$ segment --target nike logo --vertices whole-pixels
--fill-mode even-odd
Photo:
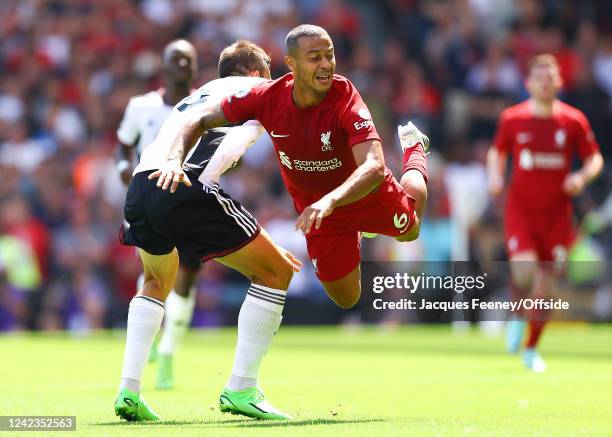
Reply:
[[[123,400],[128,406],[133,407],[131,408],[137,407],[136,403],[131,399],[126,397],[124,397]]]
[[[275,134],[273,130],[270,135],[275,138],[281,138],[288,137],[291,135]]]

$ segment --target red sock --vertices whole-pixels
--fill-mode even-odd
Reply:
[[[528,339],[526,345],[527,348],[535,348],[538,343],[544,328],[548,320],[550,314],[550,310],[544,310],[539,309],[535,310],[532,310],[529,315],[529,334]]]
[[[545,325],[548,322],[544,321],[539,321],[533,320],[529,322],[529,336],[526,344],[526,348],[535,348],[540,338]]]
[[[428,174],[425,155],[422,144],[418,144],[405,150],[403,156],[403,173],[413,169],[418,170],[422,174],[427,184],[428,178]]]

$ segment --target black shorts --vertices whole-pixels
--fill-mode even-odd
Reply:
[[[147,180],[151,170],[135,174],[129,186],[124,207],[125,219],[120,229],[120,240],[122,244],[136,246],[153,255],[169,254],[176,246],[180,253],[188,254],[186,258],[192,259],[196,257],[202,262],[227,255],[245,246],[259,234],[261,228],[255,218],[239,203],[226,194],[216,184],[212,187],[203,186],[196,178],[190,178],[193,186],[189,187],[180,183],[175,193],[156,187],[157,179]]]

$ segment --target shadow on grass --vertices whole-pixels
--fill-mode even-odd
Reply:
[[[153,422],[127,422],[123,421],[103,422],[90,423],[89,426],[105,426],[128,427],[146,427],[169,426],[197,427],[201,426],[214,427],[262,428],[275,427],[285,427],[308,426],[348,424],[383,422],[385,419],[380,418],[376,419],[361,419],[357,418],[353,419],[342,419],[315,418],[311,419],[278,421],[257,420],[249,419],[205,420],[173,420]]]

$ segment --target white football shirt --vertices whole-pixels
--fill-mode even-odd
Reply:
[[[135,145],[137,148],[137,156],[140,158],[145,148],[154,141],[164,121],[172,111],[173,107],[164,103],[162,95],[162,89],[148,92],[148,93],[132,97],[129,101],[124,113],[123,118],[117,131],[118,140],[123,144],[129,146]]]
[[[149,170],[158,170],[165,162],[172,142],[178,133],[197,110],[212,101],[220,101],[225,97],[249,91],[255,85],[266,81],[266,79],[256,77],[230,76],[208,82],[195,92],[178,103],[164,122],[156,138],[142,153],[140,161],[133,174]],[[218,150],[219,156],[213,159],[215,170],[206,174],[206,179],[212,181],[218,181],[219,174],[226,170],[230,162],[237,159],[257,138],[264,131],[257,122],[256,130],[252,124],[230,128],[219,128],[207,133],[191,150],[186,157],[185,165],[190,166],[198,173],[202,173]],[[224,146],[225,136],[231,130],[237,130],[236,135],[230,135]],[[228,153],[228,147],[232,149],[232,153]]]

